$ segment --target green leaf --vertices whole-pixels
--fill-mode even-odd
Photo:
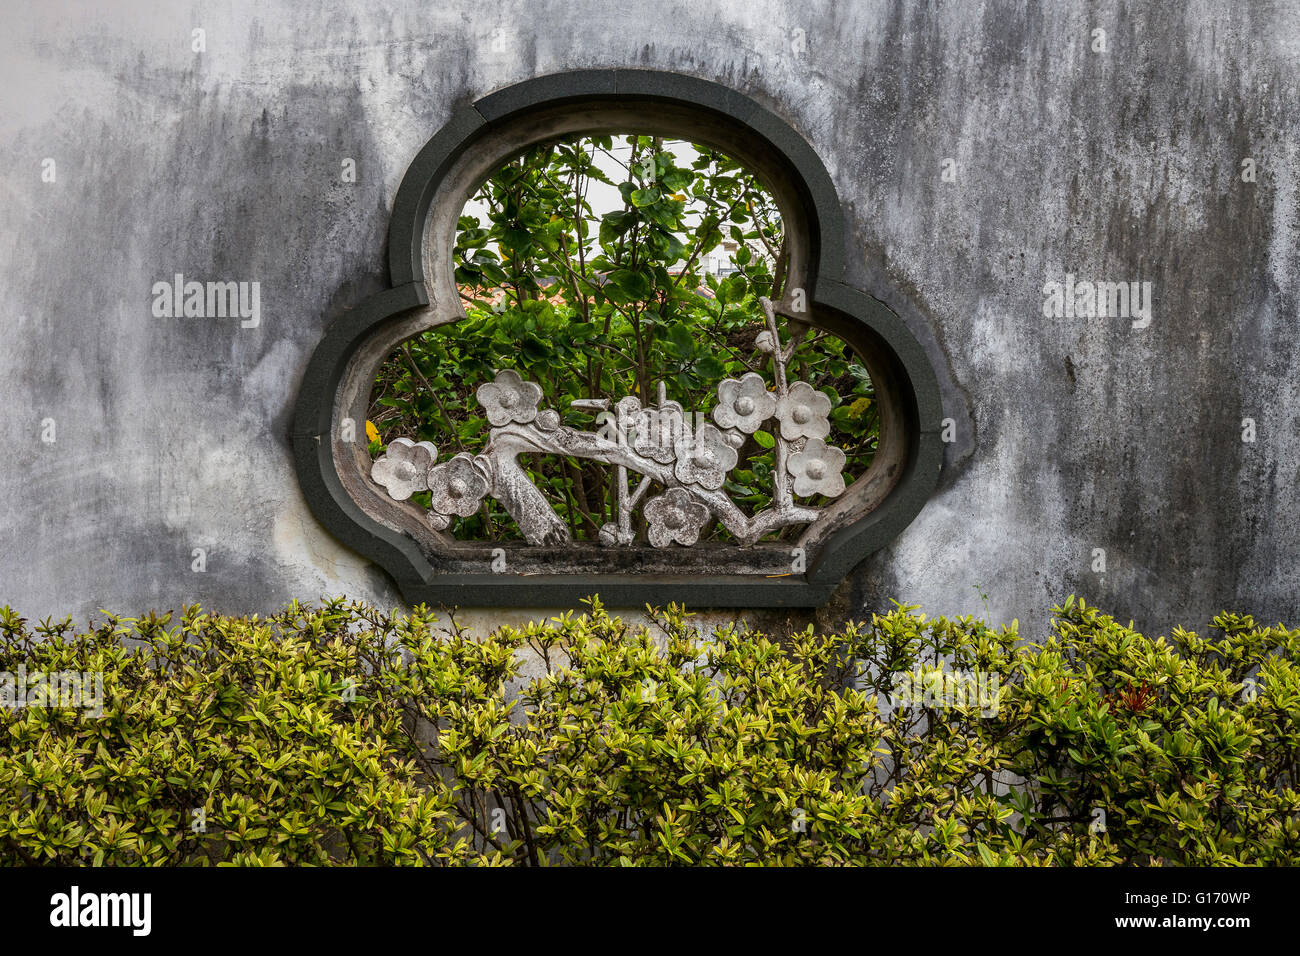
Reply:
[[[633,190],[630,195],[631,203],[638,208],[642,208],[653,205],[659,201],[661,197],[660,190],[656,187],[649,187],[651,188]]]

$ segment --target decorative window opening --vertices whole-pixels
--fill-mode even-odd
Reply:
[[[456,223],[455,277],[467,318],[404,341],[380,368],[368,411],[372,478],[393,498],[422,506],[429,525],[458,539],[558,544],[594,540],[603,545],[668,547],[792,540],[872,464],[879,424],[869,373],[839,337],[777,314],[771,300],[782,301],[789,257],[780,212],[770,191],[742,165],[708,146],[633,134],[574,137],[533,147],[501,167],[476,191]]]
[[[293,435],[299,475],[312,510],[336,536],[392,573],[408,601],[451,605],[569,606],[594,593],[612,607],[681,602],[699,607],[821,605],[850,568],[899,532],[919,510],[938,480],[940,408],[934,370],[901,320],[878,300],[843,283],[843,219],[830,178],[806,142],[758,104],[712,83],[654,71],[595,71],[541,78],[498,92],[460,111],[416,158],[399,190],[388,235],[392,287],[337,319],[314,355],[301,388]],[[607,144],[652,154],[654,167],[623,176],[616,208],[592,208],[585,241],[598,259],[575,280],[562,264],[587,255],[579,222],[530,221],[538,209],[506,208],[509,183],[583,164],[578,152]],[[657,298],[689,252],[671,226],[693,206],[700,162],[728,164],[759,204],[709,247],[724,259],[678,301]],[[611,255],[618,228],[641,229],[648,256],[634,264]],[[612,332],[629,333],[633,321],[654,324],[630,353]],[[533,253],[526,268],[503,270],[501,254]],[[611,356],[597,377],[585,365],[606,351]]]

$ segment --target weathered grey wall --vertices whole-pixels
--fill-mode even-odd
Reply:
[[[306,4],[6,4],[0,19],[0,276],[3,298],[0,598],[29,616],[170,607],[195,599],[220,610],[270,610],[290,598],[341,592],[396,607],[400,599],[384,575],[331,541],[299,496],[288,444],[290,407],[307,358],[330,319],[384,285],[384,230],[405,166],[456,105],[533,75],[584,67],[639,66],[693,73],[749,93],[789,120],[819,151],[849,208],[850,280],[893,303],[934,350],[955,430],[940,491],[898,542],[863,565],[844,593],[856,613],[899,599],[937,613],[980,611],[1035,624],[1069,591],[1156,629],[1203,622],[1222,606],[1300,620],[1300,277],[1300,4],[1256,2],[712,2],[337,2]],[[261,282],[261,326],[243,329],[236,319],[154,319],[150,286],[175,274]],[[1154,282],[1154,320],[1143,330],[1122,319],[1043,318],[1043,284],[1068,272],[1090,280]],[[339,182],[344,157],[357,160],[357,183]],[[207,571],[191,571],[193,548],[207,549]],[[1106,550],[1106,574],[1091,571],[1096,548]],[[1242,441],[1243,417],[1256,421],[1256,441]],[[206,51],[191,51],[193,29],[205,30]],[[1255,161],[1257,181],[1242,181],[1242,160]]]

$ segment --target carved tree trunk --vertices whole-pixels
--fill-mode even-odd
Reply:
[[[569,528],[555,512],[543,494],[532,482],[517,461],[517,454],[500,453],[482,456],[491,463],[491,494],[499,501],[515,522],[530,545],[560,545],[568,543],[571,539]]]

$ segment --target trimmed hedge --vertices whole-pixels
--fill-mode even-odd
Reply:
[[[1153,640],[1072,598],[1056,609],[1052,632],[1037,644],[970,618],[929,620],[907,607],[829,635],[806,631],[779,642],[735,624],[703,633],[680,608],[658,613],[651,629],[629,627],[592,600],[589,612],[476,640],[422,608],[401,616],[335,600],[318,609],[294,604],[271,618],[212,616],[193,606],[181,616],[112,617],[82,633],[68,621],[31,627],[8,608],[0,609],[0,673],[93,672],[103,674],[104,714],[34,704],[0,707],[0,864],[1017,864],[1279,864],[1300,862],[1300,802],[1295,777],[1300,747],[1300,630],[1257,626],[1249,616],[1219,615],[1206,638],[1180,629]],[[541,676],[522,677],[528,650],[541,664]]]

